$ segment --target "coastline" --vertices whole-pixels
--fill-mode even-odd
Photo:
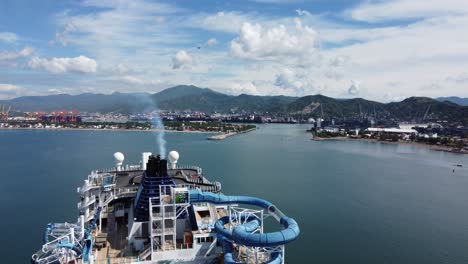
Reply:
[[[109,129],[87,128],[19,128],[21,127],[14,128],[0,127],[0,130],[50,130],[57,131],[61,130],[72,131],[114,131],[143,132],[155,132],[176,133],[191,133],[212,134],[217,134],[220,132],[206,131],[200,131],[186,130],[182,131],[174,130],[150,129],[144,129],[146,130],[140,129]]]
[[[234,132],[223,134],[214,135],[207,138],[209,140],[223,140],[227,138],[235,135],[242,134],[257,130],[257,128],[256,127],[247,130],[238,132]]]
[[[323,138],[319,137],[315,137],[310,140],[319,141],[346,141],[344,140],[353,141],[357,141],[373,143],[380,144],[395,144],[408,145],[420,147],[428,148],[435,151],[440,151],[453,153],[458,154],[468,154],[468,151],[460,151],[448,146],[432,145],[416,142],[411,142],[413,141],[407,142],[399,141],[395,142],[391,141],[381,141],[374,139],[355,138],[345,137]]]

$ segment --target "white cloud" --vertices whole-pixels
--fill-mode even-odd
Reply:
[[[251,1],[259,3],[276,4],[285,4],[298,2],[300,0],[249,0]]]
[[[134,85],[145,86],[149,86],[156,85],[160,83],[160,81],[153,81],[155,80],[148,81],[138,76],[128,75],[124,75],[126,76],[121,76],[116,79],[119,81],[121,81],[127,84]]]
[[[211,38],[206,42],[206,46],[213,46],[218,44],[218,42],[216,38]]]
[[[428,18],[439,16],[464,15],[468,13],[468,1],[452,0],[434,0],[430,1],[424,0],[393,0],[391,1],[387,0],[385,1],[370,1],[360,5],[355,8],[346,11],[346,14],[350,16],[352,19],[371,22],[387,21],[401,19]]]
[[[126,75],[131,74],[136,72],[136,71],[126,64],[122,63],[120,63],[115,67],[114,72],[120,75]]]
[[[448,82],[453,82],[457,84],[464,84],[468,83],[468,73],[464,72],[454,76],[449,76],[444,79]]]
[[[28,67],[32,69],[39,69],[48,71],[54,73],[64,73],[68,72],[85,73],[93,73],[97,71],[97,62],[93,59],[81,55],[77,57],[71,58],[43,58],[35,57],[31,59],[28,63]]]
[[[19,86],[11,84],[1,83],[0,84],[0,99],[4,100],[6,99],[10,99],[19,96],[23,92],[23,88]]]
[[[158,24],[162,24],[166,22],[166,18],[163,16],[157,16],[156,15],[155,20]]]
[[[222,92],[259,94],[266,95],[306,95],[320,92],[330,96],[343,97],[358,92],[359,96],[380,100],[388,100],[414,95],[437,96],[445,93],[468,97],[466,74],[468,67],[468,35],[465,31],[468,26],[468,2],[459,0],[393,0],[363,0],[361,4],[343,12],[318,14],[288,6],[290,13],[282,16],[264,9],[242,12],[227,9],[217,13],[187,11],[175,5],[146,0],[125,1],[99,0],[84,0],[74,7],[55,16],[57,27],[54,43],[67,45],[99,62],[99,72],[97,66],[71,66],[69,61],[77,58],[49,58],[53,55],[31,59],[28,67],[47,70],[36,74],[43,87],[56,87],[58,82],[68,89],[98,86],[97,92],[159,89],[181,83],[192,83],[200,86],[215,88]],[[30,57],[34,51],[0,52],[0,66],[22,64],[24,58]],[[90,78],[64,80],[58,75],[51,75],[45,71],[57,73],[68,72],[98,72]],[[0,78],[6,82],[16,83],[13,76],[8,76],[0,70]],[[196,49],[196,45],[207,48],[218,42],[223,43],[215,48]],[[365,89],[357,85],[348,83],[353,79],[359,80]],[[258,0],[265,2],[291,2],[287,0]],[[227,39],[231,41],[227,48],[224,44]],[[34,82],[29,83],[19,82],[29,87]],[[152,78],[161,80],[154,84]],[[393,95],[385,95],[389,89]]]
[[[0,42],[13,43],[17,41],[18,40],[18,36],[14,33],[10,32],[0,32]]]
[[[244,23],[241,29],[238,37],[231,42],[231,51],[234,56],[245,59],[258,60],[279,60],[287,58],[294,59],[301,59],[316,51],[316,33],[311,27],[303,25],[299,19],[295,19],[295,27],[288,28],[284,25],[280,25],[266,28],[259,24]]]
[[[279,87],[285,90],[292,90],[294,94],[301,95],[305,95],[306,91],[310,91],[314,84],[304,72],[296,71],[298,70],[287,68],[283,68],[281,72],[276,75],[274,84]]]
[[[16,60],[21,58],[25,58],[30,56],[34,53],[34,49],[30,47],[26,47],[22,49],[23,50],[12,52],[0,52],[0,62],[3,61],[7,61]]]
[[[172,59],[172,69],[179,69],[185,66],[189,66],[194,64],[194,60],[193,56],[186,51],[184,50],[179,50],[176,54]]]
[[[172,14],[178,12],[184,11],[184,9],[172,5],[159,2],[140,0],[127,1],[121,0],[86,0],[81,3],[85,6],[90,7],[106,8],[115,9],[129,10],[139,12],[152,12],[162,14]]]
[[[351,81],[351,85],[348,89],[348,95],[353,96],[355,96],[359,94],[360,92],[360,86],[359,82],[353,80]]]
[[[19,86],[11,84],[8,84],[0,83],[0,92],[2,93],[6,93],[15,92],[21,89]]]
[[[300,16],[312,16],[312,14],[306,10],[298,9],[297,8],[296,13]]]
[[[458,73],[466,71],[468,55],[468,35],[464,33],[468,25],[468,15],[466,16],[452,16],[432,18],[414,22],[406,26],[395,26],[390,34],[381,35],[375,38],[360,42],[342,46],[332,49],[323,50],[322,54],[327,58],[334,58],[338,56],[344,56],[348,58],[346,64],[336,70],[348,79],[357,78],[371,88],[362,93],[364,97],[380,100],[389,100],[383,96],[387,89],[391,88],[396,97],[407,96],[431,96],[436,97],[445,94],[455,94],[461,96],[468,95],[462,84],[446,81],[447,76],[453,76]],[[399,82],[398,87],[389,87],[385,84]],[[437,82],[439,89],[427,89]]]
[[[142,85],[146,83],[145,81],[135,76],[122,76],[121,79],[125,82],[130,83],[128,84],[133,84]]]
[[[231,33],[238,33],[243,24],[243,23],[255,21],[255,22],[259,22],[263,19],[258,14],[250,13],[244,13],[233,11],[226,12],[222,11],[210,15],[204,14],[196,14],[192,16],[188,17],[184,23],[186,27],[200,28],[205,30],[226,32]]]
[[[227,92],[230,94],[237,95],[244,94],[255,95],[259,95],[259,92],[256,85],[252,82],[247,82],[239,83],[235,82],[237,83],[233,83],[229,88]]]

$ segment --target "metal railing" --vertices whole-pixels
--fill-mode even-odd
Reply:
[[[150,245],[148,246],[147,247],[147,248],[139,254],[139,256],[141,260],[145,260],[151,253],[151,245]]]
[[[80,209],[85,208],[96,202],[96,198],[94,197],[90,198],[86,197],[83,201],[78,202],[77,206],[79,210]]]
[[[176,186],[186,188],[190,190],[200,190],[206,192],[219,192],[221,189],[220,185],[217,185],[215,182],[215,185],[208,186],[193,184],[181,184]]]
[[[137,192],[139,187],[140,186],[133,186],[131,187],[119,188],[115,189],[114,194],[115,196],[119,196],[127,194],[132,194]]]

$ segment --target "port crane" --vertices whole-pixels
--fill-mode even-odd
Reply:
[[[11,105],[7,108],[6,109],[6,105],[2,105],[1,107],[0,116],[0,121],[7,121],[8,119],[8,115],[11,109]]]

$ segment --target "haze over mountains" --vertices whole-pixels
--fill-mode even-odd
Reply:
[[[448,101],[464,106],[468,106],[468,98],[462,98],[454,96],[450,96],[452,97],[441,97],[437,98],[437,100],[442,101]]]
[[[0,101],[0,104],[12,105],[14,110],[23,112],[34,111],[77,110],[81,112],[98,112],[105,113],[114,112],[126,114],[139,113],[156,109],[156,104],[160,110],[183,110],[226,113],[235,112],[249,112],[270,113],[316,117],[353,119],[365,116],[372,116],[378,118],[396,118],[401,120],[420,119],[431,120],[468,121],[468,106],[459,105],[453,102],[466,103],[467,99],[450,97],[434,99],[423,97],[411,97],[400,102],[382,103],[359,98],[349,99],[336,99],[320,95],[313,95],[301,97],[275,96],[256,96],[243,94],[234,96],[216,92],[210,89],[193,86],[179,85],[154,94],[144,93],[115,93],[107,95],[86,93],[77,95],[69,95],[65,94],[44,96],[26,96],[8,100]]]

